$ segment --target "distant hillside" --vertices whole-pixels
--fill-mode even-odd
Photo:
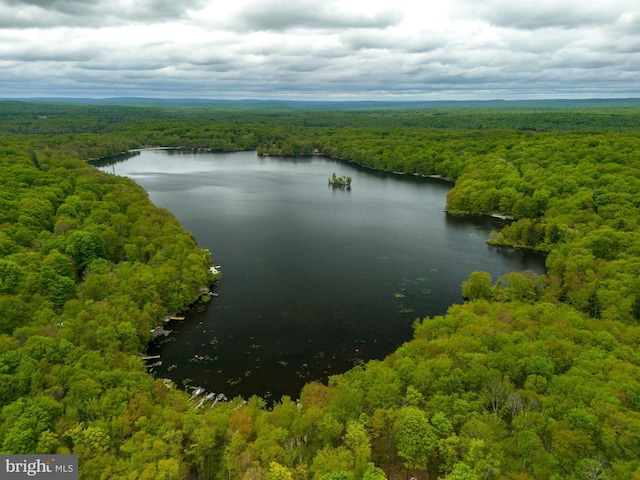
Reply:
[[[302,108],[323,108],[335,110],[374,109],[422,109],[455,107],[460,108],[476,108],[480,107],[497,108],[582,108],[640,107],[640,98],[559,99],[547,100],[502,100],[498,99],[482,101],[478,100],[458,101],[447,100],[439,101],[306,101],[284,100],[236,99],[230,100],[220,99],[175,98],[114,97],[110,98],[78,98],[56,97],[33,97],[35,98],[15,99],[7,98],[1,100],[19,100],[31,102],[54,102],[90,104],[129,105],[179,105],[186,106],[191,105],[262,106],[286,106]]]

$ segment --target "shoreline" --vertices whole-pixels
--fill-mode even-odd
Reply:
[[[319,153],[313,153],[302,155],[277,155],[277,157],[289,158],[290,157],[320,157],[332,160],[335,160],[377,172],[383,172],[401,176],[407,175],[439,181],[446,182],[455,185],[455,179],[438,174],[424,174],[415,172],[411,173],[376,168],[368,165],[364,165],[352,160],[349,160],[342,157],[336,157]],[[94,159],[87,160],[88,163],[108,162],[111,159],[117,159],[121,157],[131,157],[145,151],[186,151],[198,153],[233,153],[228,152],[213,150],[209,148],[180,146],[176,147],[168,146],[139,147],[118,153]],[[464,216],[468,215],[473,216],[488,217],[507,222],[513,222],[518,220],[516,217],[498,213],[476,213],[468,212],[460,214],[456,214],[449,212],[445,205],[444,212],[449,215],[460,216]],[[487,240],[493,246],[522,249],[532,251],[539,251],[534,249],[520,247],[516,247],[506,244],[495,243],[495,241]],[[237,151],[254,151],[258,157],[271,155],[262,153],[257,149],[239,150]]]

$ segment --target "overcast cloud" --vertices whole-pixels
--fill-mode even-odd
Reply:
[[[341,100],[580,98],[595,97],[640,97],[640,2],[636,0],[539,0],[528,2],[509,0],[439,0],[432,2],[407,0],[193,0],[0,0],[0,97],[108,97],[131,96],[178,98]]]

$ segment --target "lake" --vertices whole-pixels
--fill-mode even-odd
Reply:
[[[439,180],[375,171],[320,157],[284,158],[259,156],[254,152],[212,154],[170,151],[147,151],[101,170],[132,178],[149,192],[152,202],[171,211],[194,236],[201,247],[209,249],[224,275],[214,290],[219,295],[205,307],[189,312],[185,321],[168,323],[173,335],[149,348],[149,354],[159,354],[163,363],[154,373],[182,385],[197,385],[228,396],[256,394],[275,401],[285,394],[297,399],[302,385],[313,380],[323,381],[369,359],[381,359],[411,338],[414,319],[443,314],[451,304],[461,302],[461,283],[475,270],[489,271],[495,279],[504,273],[529,269],[543,274],[545,257],[530,252],[486,246],[485,240],[502,224],[493,218],[453,217],[444,212],[446,196],[452,184]],[[353,177],[351,190],[329,187],[328,179],[333,173]]]

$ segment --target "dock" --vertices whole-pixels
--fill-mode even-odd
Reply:
[[[189,401],[193,400],[194,398],[198,396],[204,392],[204,389],[201,387],[196,387],[193,394],[189,399]]]
[[[219,393],[216,397],[210,408],[213,408],[219,400],[220,401],[227,401],[228,399],[225,394]]]
[[[209,394],[205,395],[195,407],[196,409],[200,407],[204,404],[205,401],[209,400],[215,396],[215,393],[207,393]]]
[[[205,389],[201,387],[190,387],[193,389],[193,393],[189,399],[189,401],[194,401],[194,408],[198,409],[203,406],[206,401],[212,401],[210,408],[213,408],[218,402],[223,401],[227,401],[228,399],[226,395],[222,393],[205,392]]]
[[[167,337],[168,336],[172,333],[172,330],[167,330],[160,326],[156,326],[155,328],[150,331],[151,334],[153,338],[155,338],[159,336],[163,336]]]

